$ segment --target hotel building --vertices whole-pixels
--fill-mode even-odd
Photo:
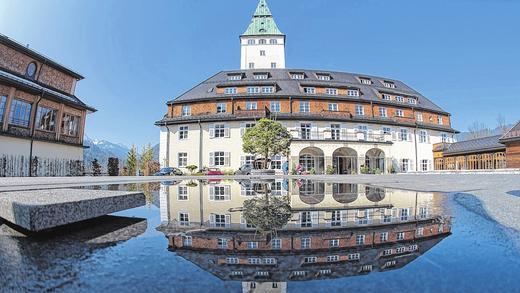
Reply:
[[[86,116],[96,110],[82,102],[75,94],[76,85],[79,80],[84,79],[81,75],[43,55],[3,35],[0,35],[0,177],[7,176],[58,176],[81,175],[83,171],[83,140]]]
[[[277,156],[272,158],[272,168],[280,169],[284,161],[289,161],[291,169],[300,164],[305,172],[323,173],[333,167],[336,174],[348,174],[366,172],[400,172],[433,170],[433,143],[452,142],[456,131],[451,127],[450,114],[424,96],[401,81],[390,78],[325,70],[285,69],[285,53],[286,37],[277,26],[265,0],[260,0],[250,25],[240,38],[241,52],[241,70],[219,72],[167,103],[168,109],[163,118],[155,124],[160,127],[160,162],[162,166],[172,166],[183,168],[192,164],[200,167],[216,167],[222,169],[238,169],[242,164],[255,160],[253,156],[242,151],[242,136],[247,128],[254,126],[257,120],[265,117],[281,122],[293,136],[289,157]]]

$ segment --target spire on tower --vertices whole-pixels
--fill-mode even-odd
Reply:
[[[246,31],[243,36],[268,35],[284,35],[278,28],[269,8],[267,4],[266,0],[259,0],[259,2],[252,19],[251,23]]]

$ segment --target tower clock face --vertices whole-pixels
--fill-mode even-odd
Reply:
[[[26,71],[26,75],[30,77],[34,77],[36,72],[37,67],[35,63],[33,62],[31,62],[27,67]]]

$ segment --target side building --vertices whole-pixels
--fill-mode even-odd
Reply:
[[[37,52],[5,36],[0,34],[0,177],[9,176],[62,176],[79,175],[83,173],[83,140],[86,118],[87,114],[97,110],[82,102],[75,94],[76,84],[83,76]]]
[[[324,70],[285,69],[285,37],[278,28],[265,1],[261,0],[245,33],[240,37],[242,50],[241,70],[223,71],[218,73],[167,103],[168,109],[166,115],[155,124],[161,128],[160,145],[160,165],[183,168],[192,164],[202,167],[217,167],[223,169],[236,169],[256,158],[242,151],[242,136],[247,128],[254,126],[257,120],[265,117],[279,121],[291,132],[293,138],[289,157],[278,156],[272,157],[272,168],[280,170],[284,161],[289,161],[292,169],[299,164],[305,172],[322,173],[333,169],[337,174],[422,171],[433,170],[433,143],[453,142],[453,135],[457,132],[451,126],[451,115],[430,100],[401,81],[381,77]]]

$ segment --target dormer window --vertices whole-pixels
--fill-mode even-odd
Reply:
[[[264,80],[269,78],[269,74],[267,73],[255,73],[254,75],[254,79],[259,80]]]
[[[237,88],[235,87],[227,87],[229,88],[225,88],[225,94],[236,94],[237,92]]]
[[[247,93],[250,94],[256,94],[260,93],[260,87],[247,87]]]
[[[274,87],[272,86],[268,86],[266,87],[262,87],[262,93],[266,94],[273,93],[274,93]]]
[[[297,80],[301,80],[305,79],[305,74],[303,73],[292,72],[291,74],[290,72],[291,78],[292,79]]]
[[[233,74],[228,74],[228,80],[232,81],[241,80],[242,80],[243,76],[243,74],[239,73],[231,73]]]
[[[316,91],[314,87],[304,87],[303,89],[304,93],[309,94],[315,94]]]
[[[382,99],[385,100],[390,101],[391,100],[391,96],[388,94],[382,94]]]
[[[192,115],[191,114],[191,107],[188,105],[183,105],[182,108],[182,110],[181,114],[183,117],[188,116]]]
[[[361,84],[371,85],[372,84],[372,80],[368,78],[364,78],[360,77],[359,79]]]
[[[329,95],[337,95],[337,89],[333,88],[327,88],[326,90],[326,94]]]
[[[395,111],[395,115],[398,117],[404,117],[404,113],[403,110],[400,109],[396,109]]]
[[[329,81],[331,80],[331,76],[328,74],[316,74],[318,80]]]
[[[413,105],[417,104],[417,100],[414,98],[408,98],[408,100],[409,104],[413,104]]]
[[[399,102],[404,102],[404,98],[401,96],[396,96],[396,101]]]
[[[26,77],[30,78],[31,79],[35,79],[36,75],[37,68],[37,64],[34,62],[30,62],[27,67],[26,70]]]
[[[359,91],[354,89],[350,89],[347,91],[347,95],[351,97],[358,97],[359,95]]]
[[[396,88],[396,86],[393,82],[389,81],[383,81],[383,85],[387,88]]]

